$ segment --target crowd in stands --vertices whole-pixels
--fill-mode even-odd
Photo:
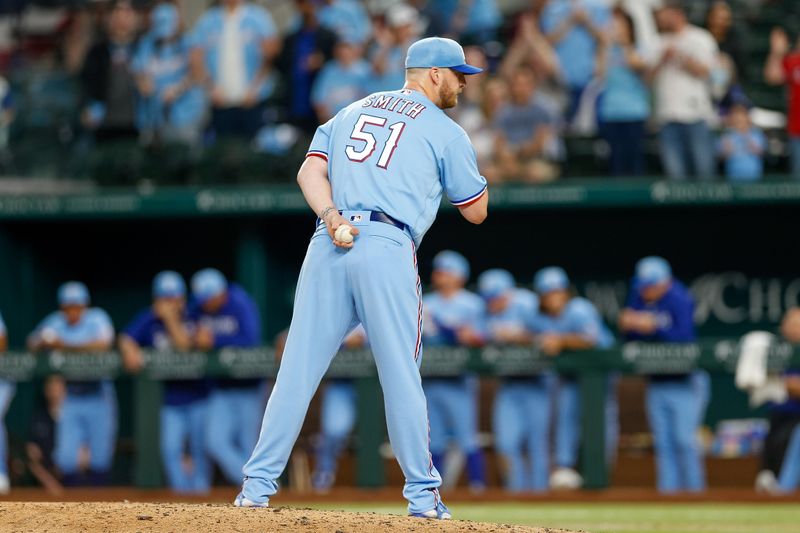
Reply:
[[[689,343],[696,341],[693,296],[662,257],[649,256],[636,263],[627,298],[614,329],[607,326],[592,301],[579,295],[562,267],[542,267],[532,278],[532,291],[502,268],[489,269],[477,276],[475,293],[466,288],[471,278],[469,260],[453,250],[443,250],[434,257],[429,290],[422,298],[423,347],[533,346],[546,357],[609,348],[618,342]],[[608,375],[604,436],[581,434],[581,393],[576,375],[543,370],[537,375],[499,377],[491,409],[491,445],[479,439],[479,411],[490,404],[479,401],[477,375],[422,378],[429,409],[431,461],[443,475],[445,489],[457,485],[464,468],[470,489],[480,491],[489,485],[484,451],[489,446],[497,459],[500,481],[507,491],[526,492],[581,488],[583,481],[578,453],[586,438],[604,438],[609,467],[615,464],[620,430],[616,374]],[[58,309],[44,318],[27,337],[27,348],[40,354],[55,350],[89,353],[119,349],[125,370],[134,376],[147,365],[142,349],[180,351],[261,346],[259,308],[243,288],[210,267],[192,275],[189,291],[180,273],[161,271],[152,281],[152,303],[117,331],[106,311],[92,305],[87,287],[78,281],[63,283],[57,294]],[[235,486],[241,482],[241,470],[254,446],[269,388],[268,382],[252,379],[212,379],[166,380],[160,416],[159,446],[166,483],[175,492],[203,494],[212,488],[214,464],[226,482]],[[57,493],[63,486],[108,485],[117,445],[118,408],[112,381],[68,381],[50,376],[45,384],[45,400],[32,419],[22,464],[46,489]],[[706,490],[704,450],[698,435],[710,397],[709,374],[697,371],[648,375],[644,400],[653,441],[657,488],[662,493]],[[764,447],[764,467],[756,487],[775,493],[794,492],[800,485],[800,388],[796,371],[790,371],[782,379],[782,393],[771,401],[771,428]],[[336,483],[338,462],[357,420],[358,391],[352,379],[334,379],[324,382],[320,398],[320,431],[315,443],[313,488],[327,492]],[[781,336],[790,343],[800,343],[800,309],[791,308],[781,324]],[[0,493],[9,491],[6,435],[0,424]],[[368,347],[370,341],[361,325],[344,338],[342,348]],[[0,413],[4,413],[14,395],[14,382],[0,379]],[[6,349],[8,336],[0,316],[0,353]],[[285,331],[275,339],[276,355],[280,360]]]
[[[760,180],[766,168],[783,171],[784,155],[791,155],[793,175],[800,175],[796,98],[788,98],[788,138],[783,148],[780,122],[754,111],[749,89],[762,81],[797,92],[796,59],[790,36],[778,28],[772,33],[768,57],[754,60],[740,31],[754,20],[735,16],[730,3],[721,0],[686,3],[675,0],[520,0],[501,7],[496,0],[395,2],[347,0],[300,0],[264,3],[240,0],[209,2],[109,0],[50,10],[32,5],[6,18],[14,28],[0,54],[0,67],[8,82],[0,83],[1,169],[7,174],[47,174],[49,161],[56,176],[89,176],[101,184],[287,181],[292,177],[315,129],[347,104],[374,91],[395,90],[403,86],[405,51],[413,41],[430,34],[454,37],[467,47],[468,60],[488,70],[470,81],[452,115],[467,131],[476,146],[481,170],[492,184],[514,181],[542,184],[563,176],[594,175],[631,176],[662,174],[674,180],[708,180],[719,174],[734,182]],[[731,0],[756,10],[772,0]],[[776,134],[777,144],[768,142],[764,127]]]

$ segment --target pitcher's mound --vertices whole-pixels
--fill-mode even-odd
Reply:
[[[46,531],[71,532],[83,531],[100,532],[185,532],[200,533],[233,532],[296,532],[364,533],[377,531],[402,532],[412,531],[418,533],[467,531],[471,532],[522,533],[569,533],[563,530],[454,520],[448,521],[429,520],[381,514],[287,508],[241,509],[219,504],[166,504],[144,503],[48,503],[4,502],[0,509],[0,521],[3,531],[19,532]]]

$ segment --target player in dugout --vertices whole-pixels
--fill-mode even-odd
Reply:
[[[64,486],[91,485],[104,485],[108,483],[115,449],[117,429],[117,402],[114,387],[110,380],[95,381],[67,381],[67,392],[60,418],[57,423],[54,461],[62,474]],[[114,329],[110,318],[104,310],[96,307],[89,307],[90,297],[87,287],[81,282],[69,281],[58,288],[58,302],[60,309],[52,313],[42,320],[28,338],[28,348],[32,351],[58,350],[87,353],[100,353],[110,351],[114,337]],[[88,472],[81,472],[81,458],[84,448],[89,448]]]
[[[163,466],[170,488],[177,493],[207,493],[211,484],[211,469],[205,446],[208,403],[208,384],[206,380],[169,380],[164,383],[164,396],[160,414],[160,449]],[[152,305],[141,311],[121,333],[119,343],[125,367],[132,372],[139,372],[145,364],[142,348],[183,351],[193,348],[193,338],[194,324],[189,320],[186,308],[186,285],[179,273],[172,271],[162,271],[155,276],[152,285]],[[190,461],[185,461],[184,448],[189,450]]]

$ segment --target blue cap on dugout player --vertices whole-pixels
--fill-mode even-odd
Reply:
[[[57,300],[60,306],[77,305],[85,306],[89,304],[90,301],[89,292],[85,284],[75,281],[70,281],[61,285],[58,290]]]
[[[154,298],[172,298],[185,296],[186,292],[186,286],[182,277],[176,272],[167,270],[159,273],[154,278],[152,286],[152,293]]]
[[[480,73],[484,69],[467,64],[463,48],[455,41],[450,39],[438,37],[429,37],[418,41],[411,45],[408,50],[405,63],[405,68],[430,68],[435,67],[452,69],[467,75]]]
[[[470,267],[466,258],[462,255],[454,251],[449,250],[445,250],[438,253],[433,260],[433,265],[434,271],[441,271],[450,273],[458,276],[464,279],[468,279],[470,274]]]
[[[644,288],[666,282],[672,279],[672,272],[670,264],[664,258],[656,256],[648,256],[638,261],[635,268],[635,282],[638,288]]]
[[[208,268],[197,272],[192,278],[191,283],[192,292],[195,299],[201,304],[221,294],[227,290],[227,281],[225,277],[218,269]]]
[[[552,291],[569,289],[569,279],[565,271],[560,267],[552,266],[541,269],[535,274],[534,281],[534,290],[541,295]]]
[[[511,273],[503,269],[491,269],[482,273],[478,279],[478,289],[481,296],[486,300],[490,300],[499,297],[514,288],[515,282]]]

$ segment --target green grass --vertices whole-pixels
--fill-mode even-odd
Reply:
[[[684,504],[649,504],[537,503],[483,504],[465,503],[449,506],[455,518],[485,522],[495,522],[586,531],[592,533],[779,533],[795,533],[800,531],[800,504],[764,504],[716,503]],[[396,514],[406,514],[405,506],[397,505],[344,504],[301,504],[302,507]]]

